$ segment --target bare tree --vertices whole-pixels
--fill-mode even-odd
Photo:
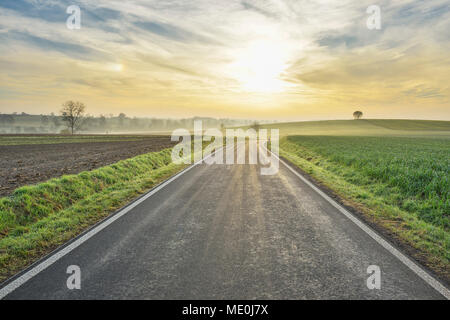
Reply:
[[[83,123],[85,110],[85,106],[83,103],[76,101],[68,101],[63,104],[60,112],[63,120],[71,131],[72,134],[81,127]]]
[[[354,119],[356,120],[360,119],[363,115],[364,114],[360,111],[355,111],[353,114]]]

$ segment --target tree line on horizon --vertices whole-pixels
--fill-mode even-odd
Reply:
[[[116,116],[112,115],[101,115],[97,117],[86,114],[86,107],[83,102],[69,100],[62,104],[59,115],[52,114],[31,115],[26,113],[0,114],[0,134],[27,133],[49,133],[72,134],[77,132],[96,133],[135,132],[148,132],[173,130],[179,128],[183,128],[192,129],[195,120],[202,120],[204,128],[222,128],[226,127],[251,125],[252,128],[259,128],[260,123],[269,123],[272,121],[267,121],[259,122],[252,120],[220,119],[205,117],[196,117],[180,119],[160,118],[149,118],[127,117],[125,113],[120,113]],[[361,119],[364,114],[360,111],[356,111],[352,114],[355,120]]]
[[[78,122],[73,123],[74,133],[97,133],[146,132],[169,131],[179,128],[193,129],[194,120],[202,120],[204,128],[223,127],[228,127],[253,124],[254,120],[227,119],[223,119],[207,117],[195,117],[178,119],[168,118],[163,118],[129,117],[123,112],[116,115],[111,114],[95,116],[84,113]],[[10,114],[0,114],[0,134],[41,133],[71,134],[70,116],[61,111],[64,109],[64,105],[59,114],[52,113],[48,114],[34,115],[23,112],[17,112]]]

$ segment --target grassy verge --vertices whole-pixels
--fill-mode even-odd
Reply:
[[[11,196],[0,199],[0,282],[19,271],[37,259],[80,233],[88,227],[105,217],[115,210],[123,206],[158,183],[184,168],[187,165],[179,165],[171,163],[171,149],[166,149],[162,151],[142,155],[91,171],[74,175],[62,176],[37,185],[18,188]]]
[[[335,192],[344,203],[358,209],[366,219],[378,226],[392,237],[410,248],[409,253],[433,270],[449,282],[450,276],[449,185],[449,164],[448,155],[450,144],[448,139],[420,139],[385,137],[359,137],[294,136],[283,138],[280,143],[280,155],[299,167],[319,182]]]

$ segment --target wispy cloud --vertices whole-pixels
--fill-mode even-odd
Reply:
[[[137,115],[162,115],[185,116],[194,113],[205,115],[291,119],[295,118],[348,117],[354,104],[365,106],[365,115],[398,116],[408,105],[412,117],[424,117],[423,104],[425,100],[430,116],[450,119],[449,96],[450,60],[447,56],[450,48],[450,6],[447,0],[418,0],[378,1],[382,16],[382,30],[368,30],[366,26],[366,9],[373,1],[275,0],[244,0],[212,1],[208,0],[122,1],[118,0],[78,1],[3,0],[0,4],[0,44],[2,73],[0,77],[0,111],[7,112],[17,108],[31,112],[51,112],[65,99],[81,98],[88,103],[94,113],[106,113],[122,111]],[[66,7],[76,3],[81,9],[82,28],[77,30],[66,29]]]

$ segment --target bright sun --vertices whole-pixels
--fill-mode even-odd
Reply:
[[[123,69],[123,65],[121,64],[112,64],[109,66],[109,70],[112,71],[117,72],[121,72]]]
[[[232,65],[233,75],[241,84],[242,89],[246,91],[262,93],[270,93],[281,92],[285,88],[286,83],[280,79],[280,75],[284,72],[287,66],[286,60],[286,56],[282,48],[273,42],[267,41],[259,41],[253,43],[248,47],[238,53],[236,57],[235,61]]]

